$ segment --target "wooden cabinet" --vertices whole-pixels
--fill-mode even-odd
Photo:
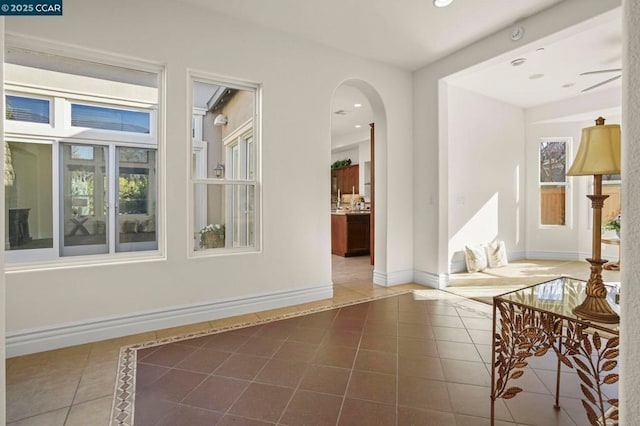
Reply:
[[[365,255],[369,254],[370,248],[370,215],[365,213],[349,213],[345,214],[331,214],[331,221],[332,245],[332,254],[347,257],[352,256]]]
[[[337,169],[333,169],[331,172],[331,192],[332,198],[335,198],[339,189],[342,194],[351,194],[355,188],[355,193],[359,193],[359,165],[353,165]]]

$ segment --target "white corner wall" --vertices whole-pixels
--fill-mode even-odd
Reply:
[[[640,371],[639,367],[640,353],[640,284],[640,225],[640,192],[637,187],[640,180],[640,107],[640,2],[633,0],[625,0],[623,11],[623,89],[622,160],[623,183],[622,190],[622,209],[625,218],[624,224],[621,229],[622,251],[623,259],[629,259],[621,270],[621,330],[620,401],[621,405],[620,425],[636,425],[640,416]]]
[[[524,249],[524,222],[525,214],[524,179],[524,113],[522,109],[449,84],[447,92],[448,152],[448,228],[450,272],[465,271],[464,250],[465,245],[475,245],[504,240],[510,258],[522,258]]]
[[[413,251],[412,152],[412,80],[409,72],[254,27],[184,3],[148,0],[131,1],[66,0],[64,14],[61,18],[19,17],[5,19],[7,32],[66,45],[162,64],[166,67],[166,150],[163,157],[167,201],[164,258],[153,261],[6,273],[8,350],[12,355],[151,329],[324,298],[331,296],[330,223],[326,194],[330,192],[330,109],[332,93],[340,83],[353,77],[368,83],[379,93],[386,114],[385,143],[378,158],[380,186],[377,218],[391,237],[377,248],[376,268],[388,277],[400,271],[412,270]],[[259,83],[262,89],[262,251],[255,253],[189,259],[188,192],[190,125],[188,98],[188,73],[190,69],[218,76]]]

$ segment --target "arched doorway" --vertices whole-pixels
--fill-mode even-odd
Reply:
[[[335,285],[357,285],[386,284],[382,281],[376,282],[376,272],[380,272],[379,276],[385,276],[386,264],[386,216],[377,214],[386,206],[386,193],[383,189],[386,181],[386,168],[383,163],[386,157],[386,117],[382,100],[373,86],[361,80],[351,79],[341,83],[334,91],[331,107],[331,180],[332,250],[332,280]]]

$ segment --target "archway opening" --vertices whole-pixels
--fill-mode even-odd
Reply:
[[[386,276],[386,215],[380,213],[385,211],[386,199],[386,168],[384,164],[386,157],[386,120],[382,101],[376,90],[367,82],[353,79],[342,82],[334,91],[331,107],[331,162],[328,166],[331,174],[331,216],[332,280],[335,287],[371,286],[375,283],[385,285],[384,279],[376,281],[376,276]]]

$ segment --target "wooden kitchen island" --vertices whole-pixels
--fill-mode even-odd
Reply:
[[[347,257],[351,256],[368,255],[370,251],[370,211],[338,211],[331,214],[332,254]]]

